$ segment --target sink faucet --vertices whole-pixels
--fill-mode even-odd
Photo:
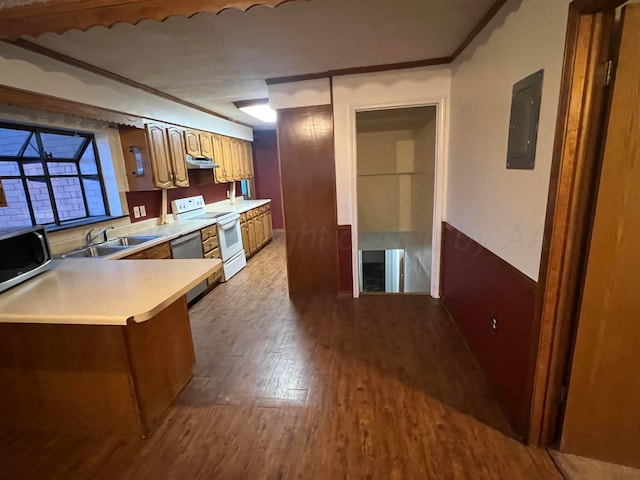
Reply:
[[[116,228],[111,225],[102,229],[98,232],[94,234],[95,228],[88,231],[85,237],[87,247],[93,245],[95,240],[101,235],[103,235],[103,242],[107,242],[107,231]]]

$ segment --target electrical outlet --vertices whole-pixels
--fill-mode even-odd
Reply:
[[[140,208],[139,206],[134,206],[133,209],[134,214],[134,218],[139,219],[141,215]]]
[[[493,316],[491,320],[491,326],[492,334],[496,335],[498,328],[498,321],[496,317],[497,316]]]
[[[230,190],[227,190],[226,195],[227,193],[227,198],[230,198]]]
[[[140,211],[141,217],[145,217],[147,216],[146,207],[143,205],[140,206]]]

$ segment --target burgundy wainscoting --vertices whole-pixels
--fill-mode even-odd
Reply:
[[[475,355],[512,421],[518,435],[526,438],[529,424],[534,368],[531,353],[535,341],[533,325],[537,283],[448,223],[443,223],[441,296],[467,343]],[[492,320],[495,316],[496,328],[492,329]]]
[[[339,294],[351,294],[353,290],[352,250],[352,225],[338,225],[338,245],[339,267]]]
[[[284,229],[282,197],[282,189],[280,173],[280,166],[278,154],[277,138],[277,134],[275,130],[267,131],[255,131],[253,146],[255,178],[256,198],[271,199],[271,207],[273,228],[278,229]]]
[[[207,204],[218,202],[226,199],[230,184],[226,183],[218,184],[210,183],[199,185],[196,171],[192,169],[189,173],[190,187],[169,189],[167,193],[167,199],[168,203],[167,210],[171,214],[171,209],[170,202],[176,199],[193,196],[202,195]],[[131,192],[126,192],[130,218],[132,223],[150,219],[154,217],[160,217],[162,212],[162,195],[160,190],[153,191]],[[145,205],[147,216],[143,218],[135,219],[133,212],[133,206]],[[240,196],[241,188],[240,183],[236,183],[236,193]]]

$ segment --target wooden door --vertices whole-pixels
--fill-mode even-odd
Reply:
[[[189,187],[189,182],[188,171],[185,157],[186,153],[186,149],[184,137],[182,129],[178,127],[171,127],[167,129],[167,133],[169,145],[169,150],[173,175],[173,184],[177,187]]]
[[[186,150],[186,153],[194,157],[198,157],[202,156],[200,145],[199,134],[197,131],[191,130],[184,130],[184,138]]]
[[[145,125],[145,129],[149,146],[149,153],[154,185],[158,188],[169,188],[173,186],[172,171],[166,131],[164,125],[155,123],[149,123]]]
[[[202,156],[209,158],[214,158],[214,150],[212,140],[212,134],[205,132],[199,132],[200,149]]]
[[[561,451],[640,468],[640,380],[638,362],[640,347],[640,296],[637,289],[640,284],[640,217],[638,210],[640,203],[640,62],[637,53],[640,43],[640,5],[630,5],[623,10],[622,37],[601,175],[582,298],[578,319],[578,326],[560,447]]]

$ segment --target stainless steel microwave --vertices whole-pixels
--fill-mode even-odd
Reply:
[[[34,226],[36,227],[5,229],[0,229],[0,292],[4,291],[50,269],[52,261],[52,257],[44,226]]]

